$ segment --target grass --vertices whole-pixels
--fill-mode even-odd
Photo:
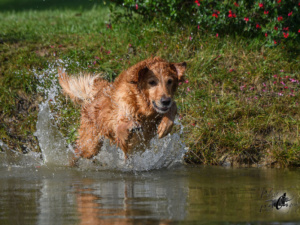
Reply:
[[[0,26],[0,138],[11,147],[23,152],[32,151],[39,151],[37,140],[34,136],[38,105],[45,97],[36,87],[41,84],[34,74],[34,68],[42,72],[58,59],[70,61],[68,72],[88,71],[93,73],[102,72],[108,80],[112,80],[123,70],[145,58],[156,55],[175,62],[186,61],[188,65],[186,81],[180,85],[177,97],[181,122],[185,127],[182,139],[191,148],[186,158],[186,162],[218,165],[224,162],[231,162],[235,164],[258,164],[283,166],[300,166],[299,117],[299,82],[300,77],[299,48],[296,42],[291,50],[288,46],[280,45],[275,48],[265,48],[263,40],[219,35],[218,39],[210,33],[197,32],[187,25],[179,26],[169,21],[163,23],[159,20],[144,23],[142,20],[110,22],[108,5],[98,1],[66,1],[56,4],[46,1],[46,6],[40,1],[14,1],[0,0],[0,15],[2,19]],[[68,108],[52,106],[60,129],[72,144],[75,141],[80,109],[67,101],[60,95],[57,100]]]

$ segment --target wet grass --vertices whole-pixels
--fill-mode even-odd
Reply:
[[[243,37],[217,36],[202,32],[198,32],[187,26],[180,26],[168,21],[160,21],[144,22],[140,20],[111,22],[107,5],[98,2],[76,1],[71,7],[68,0],[58,7],[52,5],[35,7],[35,1],[16,1],[12,6],[8,1],[0,0],[0,15],[2,19],[0,26],[0,138],[11,147],[26,152],[31,150],[38,151],[38,144],[34,134],[39,102],[43,100],[43,94],[38,92],[37,87],[40,81],[34,76],[33,69],[40,71],[47,69],[50,63],[58,59],[67,60],[71,62],[68,68],[69,72],[87,71],[92,72],[102,72],[108,80],[112,80],[123,70],[139,61],[151,56],[158,55],[170,61],[186,61],[188,65],[186,81],[180,85],[177,99],[180,109],[180,119],[185,126],[184,141],[191,149],[186,159],[189,163],[220,164],[224,162],[231,162],[243,164],[254,164],[259,163],[283,166],[299,166],[300,159],[299,126],[299,81],[300,77],[299,48],[296,43],[289,46],[280,45],[274,48],[264,48],[264,40],[250,40]],[[75,140],[79,114],[79,108],[66,101],[64,97],[60,96],[58,100],[68,107],[56,108],[57,120],[61,130],[71,143]]]

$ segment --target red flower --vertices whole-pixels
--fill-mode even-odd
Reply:
[[[278,29],[279,28],[275,26],[274,28],[277,32]]]
[[[260,29],[262,27],[258,24],[256,24],[256,29]]]
[[[213,17],[214,17],[218,18],[218,14],[217,13],[213,13],[212,16]]]
[[[287,38],[288,38],[289,34],[287,31],[287,33],[283,32],[284,37]]]
[[[284,27],[283,30],[285,31],[289,31],[289,27]]]
[[[291,11],[292,12],[288,13],[288,16],[291,16],[293,12]]]
[[[135,5],[136,9],[137,11],[138,9],[138,4]]]
[[[277,43],[274,39],[274,43],[276,46]]]
[[[264,13],[266,16],[269,12],[270,11],[264,11]]]
[[[200,4],[198,0],[195,0],[195,3],[198,5],[196,6],[200,6]]]
[[[250,19],[246,17],[245,16],[244,21],[248,22],[249,20]]]
[[[216,36],[217,37],[220,35],[217,33]]]
[[[231,18],[233,17],[236,18],[236,14],[234,13],[231,12],[233,11],[229,10],[229,14],[228,17]]]
[[[268,37],[268,35],[269,34],[265,33],[265,37]]]
[[[281,16],[280,15],[277,19],[279,22],[283,20],[283,17]]]
[[[299,28],[298,33],[300,33],[300,29]]]
[[[281,0],[278,0],[277,3],[281,3]]]
[[[264,7],[263,3],[259,3],[259,7],[262,8]]]
[[[236,2],[234,2],[234,5],[237,7],[239,7],[239,4]]]

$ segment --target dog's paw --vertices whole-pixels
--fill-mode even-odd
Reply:
[[[157,133],[158,133],[159,138],[163,138],[164,137],[169,133],[170,133],[170,132],[172,128],[174,123],[173,122],[173,121],[166,117],[164,117],[158,127]]]
[[[133,134],[138,132],[142,131],[142,127],[138,122],[134,121],[128,121],[130,122],[120,123],[117,129],[117,142],[118,142],[120,146],[126,147],[126,143],[132,138]]]

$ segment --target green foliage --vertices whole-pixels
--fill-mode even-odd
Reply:
[[[140,0],[114,0],[118,5],[122,5],[130,11],[144,16],[144,18],[152,20],[155,16],[163,20],[173,20],[182,23],[190,24],[196,28],[206,32],[211,32],[218,36],[226,34],[232,34],[243,35],[249,37],[261,37],[265,42],[267,46],[273,46],[283,42],[296,39],[299,41],[300,29],[300,13],[299,15],[300,4],[298,0],[283,1],[279,0],[247,1],[243,0],[236,1],[232,0],[215,1],[211,0],[198,0],[194,1],[176,0],[154,0],[150,1]]]

